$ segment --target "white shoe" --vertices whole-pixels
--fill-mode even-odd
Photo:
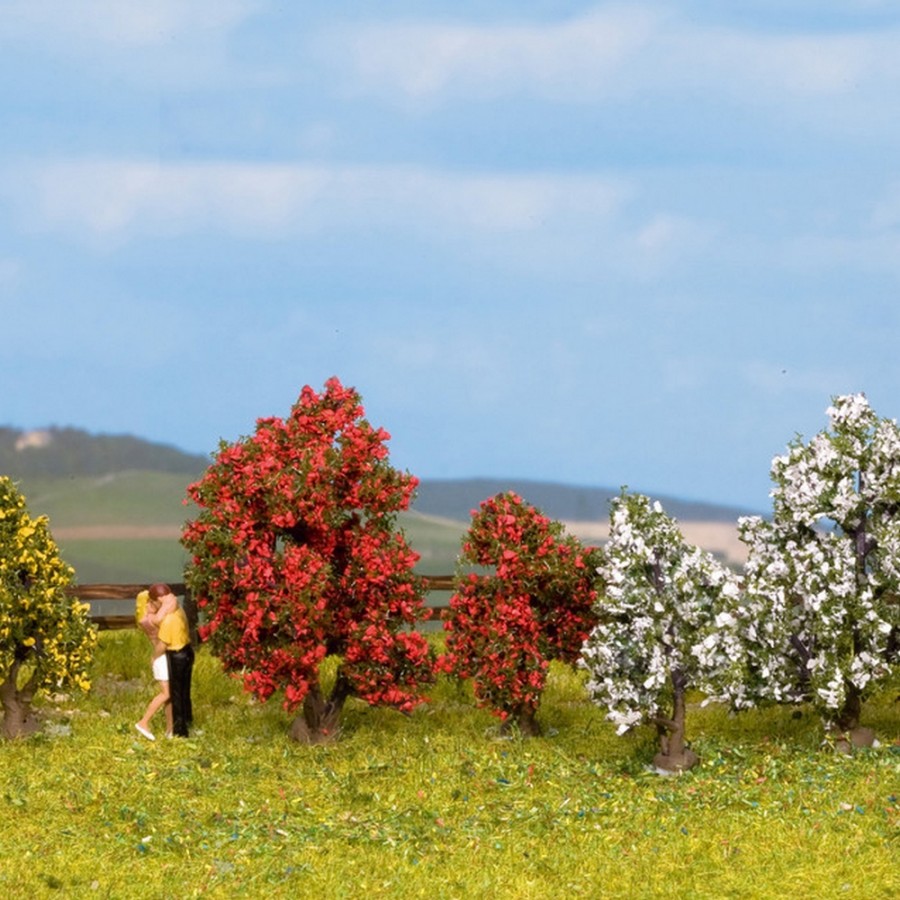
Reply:
[[[152,732],[143,727],[140,723],[136,723],[135,727],[142,736],[151,741],[155,741],[155,737]]]

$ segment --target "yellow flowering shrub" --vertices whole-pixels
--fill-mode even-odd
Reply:
[[[3,734],[10,738],[35,729],[30,703],[35,693],[42,689],[89,689],[88,670],[98,637],[89,617],[89,607],[67,593],[75,572],[61,558],[50,533],[46,517],[32,518],[27,511],[24,498],[10,478],[0,475],[0,697],[4,712]]]

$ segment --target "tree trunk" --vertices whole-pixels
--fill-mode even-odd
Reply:
[[[834,747],[838,752],[849,753],[855,748],[868,747],[873,746],[875,738],[874,730],[860,725],[861,707],[861,698],[859,690],[854,684],[847,682],[844,704],[838,716],[834,731]]]
[[[340,736],[340,718],[346,700],[352,693],[352,687],[341,671],[339,670],[331,695],[327,701],[318,683],[312,686],[304,701],[302,714],[296,717],[291,726],[290,737],[295,741],[306,744],[319,744],[334,742]]]
[[[30,682],[20,689],[17,684],[19,671],[21,663],[17,659],[11,667],[6,680],[0,683],[0,700],[4,713],[2,736],[7,739],[12,739],[26,736],[38,730],[39,725],[31,706],[34,693],[34,684]]]
[[[850,680],[845,680],[845,698],[843,706],[838,715],[835,728],[834,745],[836,751],[849,754],[855,747],[871,747],[874,743],[875,737],[873,729],[860,726],[861,706],[861,695],[859,689]],[[867,581],[867,557],[876,548],[876,542],[867,532],[867,520],[865,516],[856,528],[848,530],[848,534],[855,540],[856,574],[858,589],[862,591]],[[861,644],[858,629],[854,626],[853,643],[854,655],[861,653]],[[864,472],[858,471],[858,486],[861,496],[865,485]]]
[[[687,770],[698,764],[699,758],[694,752],[685,746],[685,727],[686,715],[685,692],[685,680],[682,673],[677,671],[672,673],[673,695],[673,710],[671,719],[657,717],[656,721],[660,742],[660,752],[654,757],[653,764],[657,770],[665,772],[677,772]]]

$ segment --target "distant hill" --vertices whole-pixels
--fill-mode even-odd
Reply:
[[[53,427],[26,431],[0,426],[0,474],[6,474],[14,479],[39,477],[98,476],[127,471],[152,471],[186,475],[194,479],[203,472],[210,461],[206,456],[188,454],[172,446],[151,442],[129,435],[93,435],[81,429]]]
[[[422,480],[412,509],[423,514],[439,516],[459,521],[469,521],[471,510],[477,509],[481,502],[501,492],[514,491],[524,500],[552,519],[563,521],[596,521],[609,518],[609,501],[621,492],[617,489],[598,487],[583,487],[547,482],[513,479],[469,478],[471,479]],[[652,499],[659,501],[667,513],[680,521],[698,521],[732,523],[749,511],[726,506],[683,500],[666,496],[652,495]]]
[[[199,477],[210,462],[210,457],[186,453],[172,446],[151,442],[129,435],[94,435],[76,428],[49,428],[26,431],[0,426],[0,472],[15,479],[94,477],[141,471],[183,475],[185,485]],[[618,495],[618,488],[580,486],[510,478],[468,478],[464,479],[422,479],[412,508],[415,513],[468,523],[471,511],[483,501],[501,492],[512,490],[552,519],[563,521],[597,521],[607,518],[610,499]],[[653,495],[677,520],[733,523],[748,510],[657,495]]]
[[[185,521],[195,514],[184,502],[188,485],[201,476],[211,459],[127,435],[92,435],[76,428],[51,428],[28,431],[0,427],[0,475],[8,475],[20,484],[32,515],[47,515],[65,560],[74,566],[80,583],[106,582],[141,583],[156,580],[181,581],[187,557],[178,540]],[[452,573],[471,511],[497,493],[511,490],[588,543],[602,542],[607,535],[608,501],[619,493],[618,489],[578,486],[518,479],[422,479],[411,511],[401,515],[401,525],[420,557],[419,570],[431,574]],[[744,510],[654,495],[679,522],[686,539],[738,565],[746,549],[739,543],[734,523]]]

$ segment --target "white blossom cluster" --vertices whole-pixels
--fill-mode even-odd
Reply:
[[[895,422],[877,418],[862,394],[836,398],[828,411],[832,430],[820,433],[807,444],[795,440],[786,455],[773,459],[773,520],[769,522],[753,517],[739,521],[740,538],[749,546],[738,629],[746,667],[743,683],[726,685],[726,692],[738,707],[761,701],[789,702],[810,699],[828,720],[837,720],[851,688],[860,694],[890,673],[887,646],[892,630],[900,627],[900,521],[900,432]]]
[[[742,580],[708,554],[685,543],[675,522],[645,496],[622,494],[612,505],[610,539],[598,574],[605,585],[597,608],[602,619],[583,646],[581,663],[589,674],[587,689],[593,701],[606,708],[619,733],[658,717],[672,698],[674,680],[743,709],[761,702],[813,702],[827,721],[835,722],[873,687],[891,676],[890,641],[900,633],[900,433],[895,421],[877,418],[862,393],[835,398],[828,412],[831,427],[804,444],[799,437],[772,464],[773,518],[747,517],[738,522],[739,533],[749,552]]]
[[[644,495],[624,493],[612,503],[610,536],[603,565],[597,570],[605,589],[597,608],[602,620],[583,645],[581,664],[589,673],[587,689],[592,701],[608,709],[607,719],[615,723],[619,734],[658,715],[672,700],[674,674],[685,686],[707,690],[724,678],[740,657],[737,645],[731,646],[728,640],[738,641],[735,613],[740,595],[736,576],[710,554],[685,543],[675,521]]]

